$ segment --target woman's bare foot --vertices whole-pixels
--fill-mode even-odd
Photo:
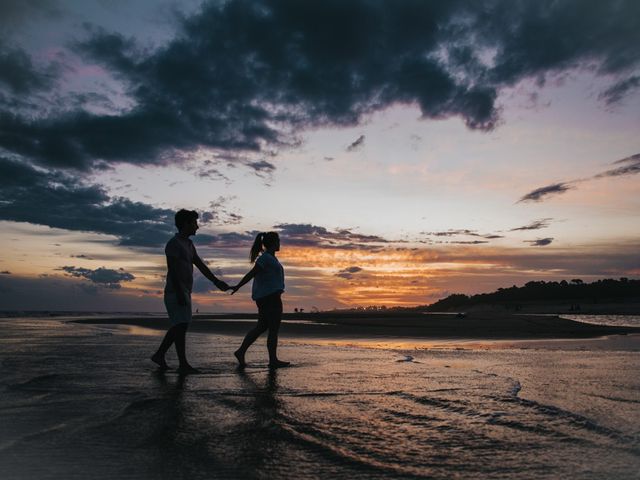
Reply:
[[[234,352],[234,356],[237,358],[240,367],[246,367],[245,356],[238,350]]]
[[[150,357],[151,360],[158,365],[161,369],[165,370],[169,368],[169,367],[165,360],[164,356],[159,354],[160,353],[155,353],[154,355]]]
[[[286,367],[290,366],[290,362],[283,361],[279,360],[277,360],[269,362],[269,367],[272,368],[279,368]]]

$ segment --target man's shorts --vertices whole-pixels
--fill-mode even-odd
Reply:
[[[186,301],[187,305],[179,305],[176,294],[174,293],[164,293],[164,303],[170,320],[172,325],[175,325],[183,323],[190,323],[192,319],[192,313],[191,298],[190,294],[185,294]]]

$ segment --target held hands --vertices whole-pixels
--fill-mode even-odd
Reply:
[[[222,291],[226,291],[230,289],[231,287],[225,282],[217,279],[213,282],[216,287]]]
[[[237,285],[235,286],[230,287],[231,293],[231,295],[235,294],[240,288],[241,287]]]

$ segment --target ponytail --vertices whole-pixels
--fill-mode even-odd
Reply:
[[[264,247],[268,249],[276,244],[277,241],[279,241],[279,237],[278,232],[262,232],[257,235],[251,248],[250,253],[250,262],[253,263],[262,251]]]
[[[257,235],[251,248],[250,253],[250,262],[253,263],[256,259],[262,250],[264,236],[267,235],[263,232]]]

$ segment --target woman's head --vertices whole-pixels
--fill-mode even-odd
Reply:
[[[257,235],[255,239],[252,247],[250,253],[250,261],[253,263],[263,249],[265,250],[278,251],[280,247],[280,241],[278,233],[273,231],[271,232],[262,232]]]

